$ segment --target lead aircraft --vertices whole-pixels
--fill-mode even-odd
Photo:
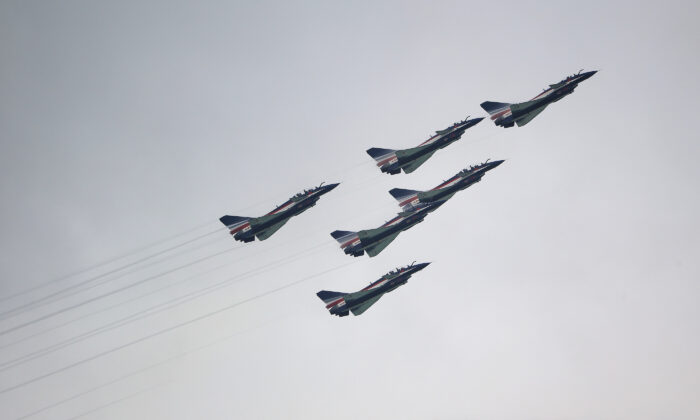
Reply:
[[[568,77],[558,83],[552,84],[540,94],[526,102],[513,104],[487,101],[482,103],[481,107],[490,114],[491,118],[497,126],[500,126],[505,128],[512,127],[516,124],[520,127],[528,123],[540,113],[550,104],[560,100],[574,91],[578,84],[594,75],[598,71],[591,71],[583,73],[579,73]]]

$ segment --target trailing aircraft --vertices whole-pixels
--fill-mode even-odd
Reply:
[[[278,230],[294,216],[298,215],[310,208],[314,206],[321,196],[329,192],[339,185],[338,183],[323,186],[323,183],[317,187],[296,194],[287,201],[265,215],[260,217],[247,217],[226,215],[219,219],[223,224],[227,226],[231,234],[236,241],[249,242],[254,241],[256,237],[260,241],[267,239]]]
[[[317,293],[317,296],[326,303],[326,307],[332,315],[341,317],[346,316],[351,312],[356,316],[360,315],[375,303],[385,294],[407,283],[411,276],[429,265],[431,263],[423,263],[415,265],[415,262],[410,265],[391,271],[361,290],[353,293],[336,292],[323,290]]]
[[[436,201],[431,203],[416,206],[410,210],[401,212],[395,217],[388,221],[378,228],[358,231],[360,232],[343,231],[337,230],[331,233],[331,236],[337,240],[346,254],[356,257],[364,255],[365,250],[370,258],[377,255],[389,245],[402,231],[406,230],[423,221],[427,214],[435,210],[442,205],[446,201]]]
[[[457,192],[465,189],[477,182],[479,182],[486,173],[495,168],[504,162],[503,160],[488,162],[488,160],[484,163],[466,168],[433,189],[426,191],[420,191],[396,188],[388,192],[399,202],[399,206],[405,211],[411,210],[416,206],[441,200],[448,200]]]
[[[560,82],[550,85],[550,87],[529,101],[515,104],[485,101],[480,106],[491,115],[491,118],[497,126],[501,126],[505,128],[512,127],[516,124],[520,127],[528,123],[540,113],[550,104],[560,100],[574,91],[578,84],[594,75],[598,71],[591,71],[583,73],[579,73],[568,77]]]
[[[469,120],[467,116],[465,120],[454,124],[446,129],[436,131],[436,134],[416,147],[399,150],[376,148],[371,148],[366,151],[376,162],[382,172],[390,174],[398,174],[402,170],[407,174],[414,171],[431,157],[436,151],[445,147],[460,139],[466,130],[480,122],[484,118],[477,118]]]

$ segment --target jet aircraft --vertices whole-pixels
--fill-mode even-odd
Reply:
[[[332,315],[341,317],[346,316],[351,312],[356,316],[360,315],[375,303],[385,294],[407,283],[408,279],[414,274],[428,266],[431,263],[423,263],[415,265],[415,262],[408,266],[396,269],[396,271],[391,271],[361,290],[353,293],[347,293],[328,291],[323,290],[317,293],[317,296],[326,303],[326,307]]]
[[[337,240],[346,254],[356,257],[363,256],[366,250],[369,257],[373,257],[379,254],[383,250],[402,232],[423,221],[427,214],[435,210],[442,205],[446,201],[436,201],[431,203],[419,205],[414,207],[408,211],[402,211],[395,217],[378,228],[358,231],[360,232],[343,231],[337,230],[331,233],[331,236]]]
[[[512,127],[516,124],[520,127],[526,125],[550,104],[558,101],[569,94],[573,93],[578,84],[594,75],[598,71],[591,71],[583,73],[579,73],[568,77],[560,82],[555,84],[551,84],[550,87],[529,101],[521,103],[512,104],[486,101],[481,104],[481,107],[491,115],[491,118],[497,126],[501,126],[505,128]]]
[[[329,192],[339,185],[338,183],[323,186],[323,183],[317,187],[299,193],[292,197],[287,201],[265,215],[260,217],[223,216],[219,220],[230,229],[230,234],[238,241],[247,242],[253,241],[256,237],[261,241],[267,239],[285,224],[291,218],[301,213],[314,206],[321,196]]]
[[[436,151],[445,147],[460,139],[466,130],[480,122],[484,118],[476,118],[470,120],[468,116],[464,121],[458,122],[443,130],[436,131],[436,134],[416,147],[400,150],[376,148],[371,148],[366,151],[370,156],[376,160],[378,166],[382,172],[390,174],[399,174],[402,170],[407,174],[413,172],[433,155]]]
[[[488,162],[488,160],[484,163],[466,168],[433,189],[426,191],[420,191],[395,188],[389,191],[389,192],[398,202],[404,212],[412,209],[416,206],[441,200],[447,201],[457,192],[465,189],[477,182],[479,182],[486,173],[495,168],[504,162],[503,160]]]

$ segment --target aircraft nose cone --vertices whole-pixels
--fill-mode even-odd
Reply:
[[[330,191],[337,187],[340,183],[332,183],[334,184],[329,184],[325,186],[325,187],[327,191]]]
[[[477,117],[479,118],[475,118],[469,121],[472,122],[472,125],[475,125],[482,121],[485,118],[483,117]]]
[[[419,271],[423,269],[432,263],[428,262],[426,263],[422,263],[414,265],[415,271]]]
[[[502,164],[505,160],[500,160],[496,161],[490,162],[490,165],[489,170],[497,167]]]

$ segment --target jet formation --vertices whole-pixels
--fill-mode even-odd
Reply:
[[[436,210],[457,193],[481,181],[485,174],[502,164],[503,160],[487,162],[465,168],[433,189],[424,191],[395,188],[388,192],[398,201],[401,210],[396,216],[379,227],[355,232],[336,230],[330,234],[339,244],[345,254],[359,257],[367,253],[369,257],[375,257],[381,252],[404,231],[423,221],[428,214]],[[336,188],[338,183],[325,186],[321,185],[297,194],[262,217],[223,216],[219,219],[228,229],[235,240],[245,242],[267,239],[283,226],[288,220],[314,206],[321,196]],[[371,148],[365,151],[375,160],[381,172],[393,175],[403,172],[407,174],[412,173],[424,163],[438,150],[448,146],[461,138],[467,129],[479,123],[483,118],[467,119],[455,123],[443,130],[439,130],[418,146],[402,150]],[[495,125],[506,128],[526,125],[549,105],[572,93],[580,83],[597,73],[593,71],[583,73],[580,71],[553,85],[529,101],[520,103],[482,102],[481,106],[490,116]],[[389,272],[360,291],[349,293],[322,290],[316,294],[325,304],[331,315],[342,317],[352,312],[356,316],[362,314],[385,294],[405,284],[413,274],[425,268],[429,263],[414,264]]]
[[[293,217],[302,213],[315,205],[321,196],[336,188],[340,184],[336,183],[323,186],[323,183],[317,187],[298,193],[265,215],[260,217],[247,217],[226,215],[219,219],[223,224],[227,226],[234,239],[245,243],[253,241],[257,238],[258,240],[262,241],[267,239],[271,236]]]
[[[468,116],[464,121],[458,122],[443,130],[438,130],[435,135],[426,140],[418,146],[412,148],[399,150],[376,148],[371,148],[366,151],[376,162],[381,171],[392,175],[399,174],[402,170],[407,174],[413,172],[424,163],[438,150],[446,147],[460,139],[467,129],[479,123],[484,118],[475,118],[470,120]]]
[[[415,262],[410,265],[391,271],[361,290],[353,293],[346,293],[322,290],[316,294],[324,302],[331,315],[335,315],[340,317],[347,316],[351,312],[356,316],[360,315],[375,303],[385,294],[407,283],[411,276],[429,265],[431,263],[423,263],[415,265]]]
[[[552,84],[541,93],[533,98],[529,101],[515,104],[485,101],[480,105],[485,111],[489,113],[495,124],[504,128],[513,127],[516,123],[519,127],[526,125],[540,113],[550,104],[560,100],[574,91],[578,84],[594,75],[598,71],[591,71],[583,73],[579,73],[568,77],[558,83]]]

